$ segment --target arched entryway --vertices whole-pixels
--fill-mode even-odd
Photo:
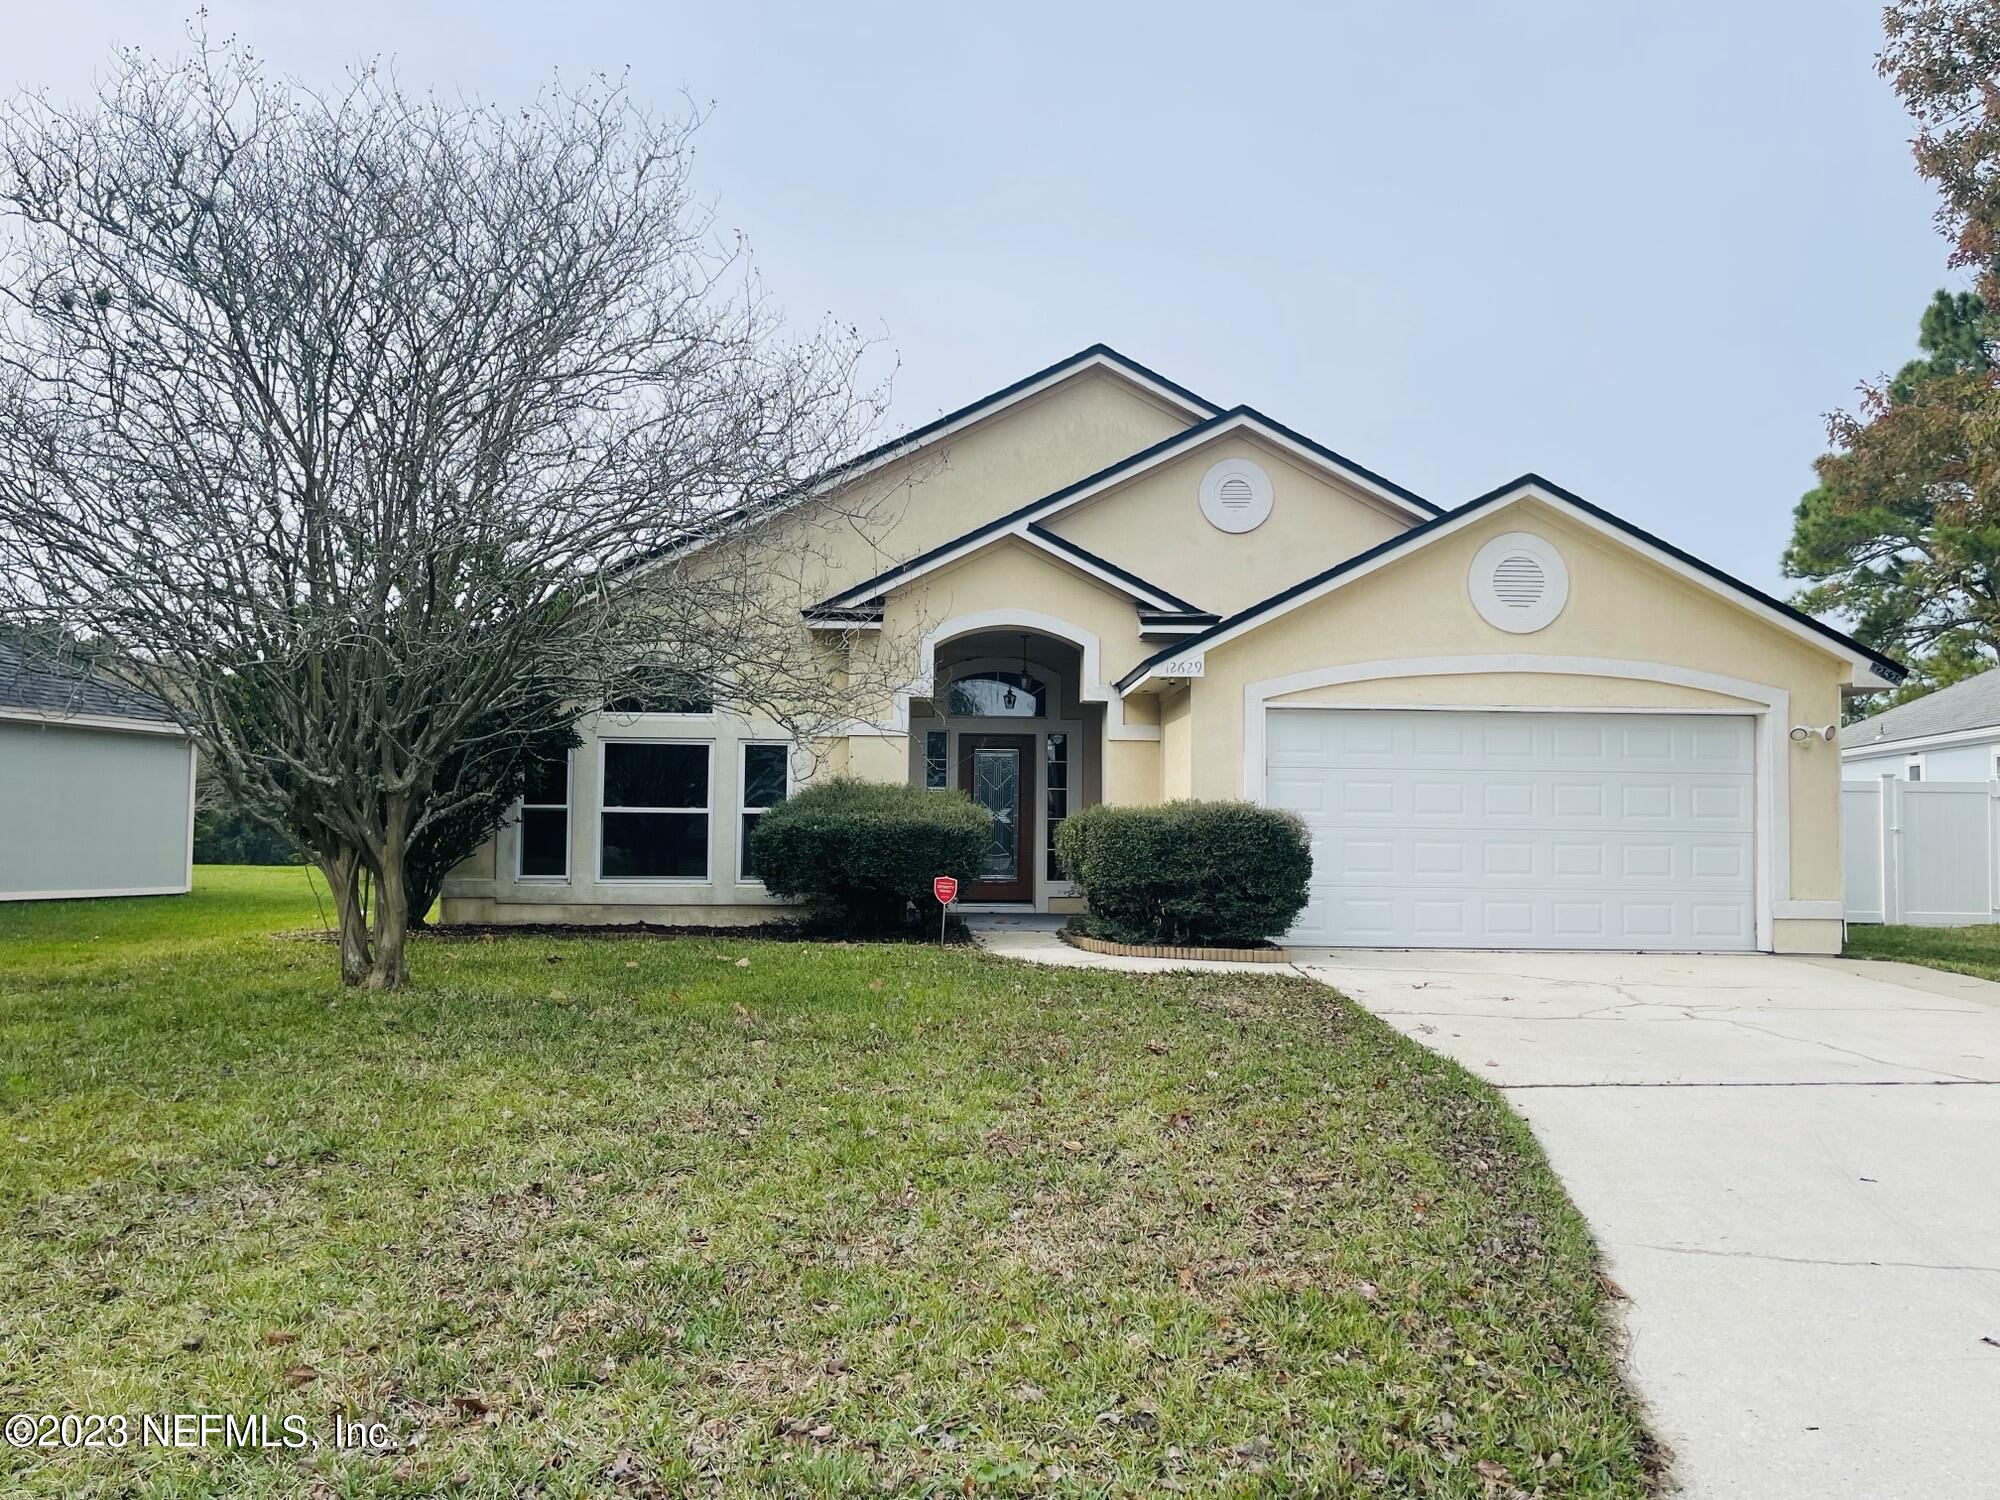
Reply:
[[[993,834],[978,873],[960,897],[967,905],[1044,909],[1075,893],[1054,848],[1055,832],[1070,814],[1096,801],[1101,772],[1097,753],[1104,708],[1082,700],[1083,659],[1077,644],[1033,631],[996,629],[973,632],[937,644],[929,696],[910,702],[911,780],[932,790],[961,789],[993,814]]]

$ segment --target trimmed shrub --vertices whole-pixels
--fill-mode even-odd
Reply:
[[[1088,902],[1085,929],[1095,936],[1124,943],[1238,947],[1283,935],[1306,905],[1312,862],[1307,830],[1297,815],[1240,801],[1179,801],[1157,806],[1098,805],[1066,820],[1057,830],[1057,856]]]
[[[909,785],[836,778],[810,786],[762,815],[752,836],[756,867],[768,890],[780,896],[807,901],[815,918],[865,931],[883,931],[901,924],[910,905],[936,913],[931,888],[934,875],[951,875],[968,884],[979,864],[989,836],[991,815],[961,792],[931,791]]]

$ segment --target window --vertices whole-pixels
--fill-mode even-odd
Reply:
[[[740,803],[739,860],[740,878],[746,882],[758,879],[752,852],[751,836],[764,811],[786,800],[787,792],[789,748],[784,743],[752,743],[743,745]]]
[[[708,877],[709,805],[711,746],[705,742],[664,742],[608,741],[602,743],[602,769],[600,878],[607,880],[704,880]]]
[[[1990,774],[1993,778],[2000,779],[2000,749],[1996,749],[1993,753],[1993,763]]]
[[[569,817],[571,762],[567,754],[560,760],[539,761],[532,767],[521,797],[517,837],[517,875],[523,880],[566,880],[568,875]]]
[[[943,730],[931,730],[925,732],[924,745],[924,786],[929,790],[948,790],[950,783],[950,771],[948,751],[948,732]]]
[[[712,702],[700,697],[677,695],[669,692],[631,691],[614,695],[606,700],[602,711],[607,714],[629,716],[644,714],[711,715],[714,711]]]
[[[1905,780],[1912,782],[1921,782],[1924,778],[1924,756],[1920,755],[1910,755],[1905,758]]]
[[[952,717],[1042,717],[1046,715],[1046,688],[1037,679],[1022,673],[994,671],[975,673],[955,680],[949,689],[946,713]]]
[[[1056,851],[1056,831],[1067,815],[1069,804],[1067,734],[1051,733],[1046,736],[1045,764],[1046,778],[1046,875],[1050,881],[1062,881],[1067,879]]]

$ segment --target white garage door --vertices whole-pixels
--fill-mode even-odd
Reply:
[[[1272,709],[1267,718],[1267,799],[1303,815],[1312,833],[1314,861],[1310,904],[1288,939],[1299,944],[1413,947],[1604,949],[1747,949],[1755,946],[1752,719],[1732,716],[1385,710]]]

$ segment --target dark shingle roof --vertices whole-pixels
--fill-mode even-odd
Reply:
[[[15,642],[0,639],[0,709],[21,709],[61,716],[121,718],[157,722],[172,722],[164,703],[153,696],[70,667],[61,666],[41,656],[30,656]]]
[[[1841,739],[1843,749],[1852,750],[1879,743],[2000,726],[2000,670],[1990,670],[1843,728]]]

